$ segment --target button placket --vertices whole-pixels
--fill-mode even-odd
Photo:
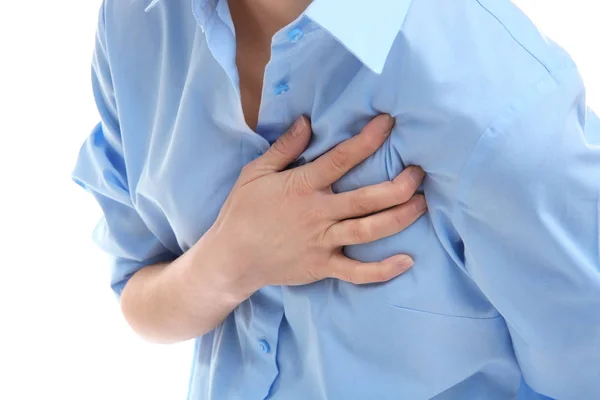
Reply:
[[[288,31],[287,36],[289,43],[295,43],[299,42],[303,38],[305,34],[303,30],[299,27],[296,27]],[[276,96],[279,96],[288,92],[290,89],[289,81],[285,80],[280,80],[273,90],[273,91]],[[273,53],[273,48],[272,51]]]
[[[272,40],[271,53],[271,58],[266,66],[264,75],[262,99],[259,114],[259,119],[256,131],[259,135],[268,140],[271,146],[279,134],[284,132],[288,127],[277,121],[293,121],[297,116],[297,112],[290,110],[290,105],[296,102],[294,91],[301,88],[297,88],[292,72],[299,68],[296,57],[301,48],[295,44],[304,39],[302,47],[307,46],[307,32],[313,28],[309,21],[303,18],[276,35]],[[257,154],[254,158],[260,157]],[[302,96],[302,91],[298,94]],[[273,134],[274,130],[278,134]]]

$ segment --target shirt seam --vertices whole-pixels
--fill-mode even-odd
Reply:
[[[525,51],[533,58],[552,76],[552,72],[548,65],[544,62],[537,56],[527,47],[520,41],[517,38],[504,22],[493,12],[485,5],[483,4],[481,0],[476,0],[477,3],[493,18],[500,24],[511,38]]]
[[[402,306],[390,302],[388,305],[393,308],[396,309],[414,312],[428,315],[432,315],[442,317],[454,318],[476,320],[494,320],[503,316],[497,312],[493,315],[489,316],[474,316],[454,314],[447,314],[438,312],[434,312],[420,309]]]
[[[494,119],[487,126],[477,140],[465,161],[458,175],[456,197],[452,206],[451,219],[457,229],[460,225],[460,209],[462,204],[467,204],[466,193],[471,179],[467,178],[468,173],[474,169],[475,158],[479,153],[484,141],[494,132],[501,136],[504,129],[502,126],[516,119],[522,112],[523,107],[531,103],[531,99],[538,99],[559,88],[559,83],[556,79],[555,74],[564,71],[577,71],[577,67],[571,65],[551,71],[533,84],[527,87],[527,89],[519,95],[513,98]],[[541,90],[547,85],[554,85],[551,89],[544,91]],[[487,152],[491,150],[489,147],[483,151]]]

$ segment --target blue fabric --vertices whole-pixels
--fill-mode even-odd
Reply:
[[[376,114],[386,112],[398,118],[392,136],[378,152],[334,185],[341,192],[392,179],[407,165],[418,164],[428,173],[424,186],[430,212],[404,232],[379,242],[346,248],[347,255],[367,262],[406,252],[417,260],[413,270],[388,283],[358,287],[331,279],[301,287],[265,287],[239,306],[215,331],[197,339],[189,399],[515,399],[591,399],[600,397],[600,120],[585,104],[585,89],[570,56],[538,32],[531,22],[508,0],[371,0],[315,0],[303,15],[273,37],[272,56],[266,70],[257,133],[246,127],[240,104],[233,28],[226,0],[139,0],[105,0],[100,16],[93,70],[94,91],[102,120],[82,148],[73,178],[95,195],[105,214],[94,234],[99,245],[114,256],[112,285],[118,295],[131,274],[148,264],[176,258],[190,248],[211,225],[243,166],[262,152],[302,113],[311,117],[315,137],[303,156],[307,163],[356,133]]]

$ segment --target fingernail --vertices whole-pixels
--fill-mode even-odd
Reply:
[[[421,168],[417,166],[410,166],[409,169],[408,174],[410,179],[419,184],[421,183],[425,176],[425,173],[422,168]]]
[[[385,126],[383,130],[382,128],[382,134],[385,136],[389,136],[395,124],[395,118],[388,114],[382,114],[382,119],[384,120]]]
[[[422,213],[426,211],[427,209],[427,205],[426,200],[424,196],[416,196],[415,201],[415,205],[416,211]]]
[[[300,116],[294,123],[292,127],[290,132],[293,137],[297,137],[301,134],[303,130],[306,125],[306,119],[304,116]]]

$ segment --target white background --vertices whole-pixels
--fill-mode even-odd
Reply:
[[[70,174],[80,145],[98,119],[90,90],[90,64],[99,0],[15,0],[2,2],[0,9],[0,339],[0,400],[58,398],[63,400],[126,399],[185,399],[192,349],[190,342],[174,346],[155,346],[144,343],[130,332],[122,319],[116,302],[109,288],[107,258],[91,244],[90,235],[99,217],[99,209],[90,196],[70,181]],[[595,0],[519,0],[520,4],[547,34],[566,47],[578,63],[588,87],[590,106],[600,111],[600,15]]]

